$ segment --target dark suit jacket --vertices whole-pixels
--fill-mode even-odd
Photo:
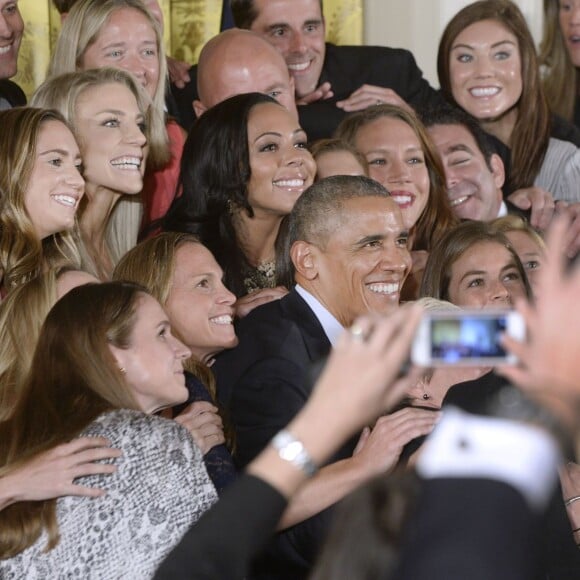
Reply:
[[[168,555],[155,574],[155,580],[241,580],[246,578],[250,560],[265,543],[272,534],[287,504],[285,497],[261,479],[243,474],[198,521],[192,526],[179,543]]]
[[[319,83],[330,81],[335,95],[331,99],[298,107],[301,127],[306,131],[310,141],[325,137],[330,137],[346,114],[335,105],[336,101],[346,98],[365,83],[392,89],[402,98],[415,108],[427,106],[438,106],[444,102],[438,91],[432,88],[424,78],[411,53],[407,50],[370,46],[337,46],[327,42],[325,60]],[[197,87],[197,67],[193,66],[189,71],[191,80],[184,89],[178,89],[172,85],[172,90],[179,109],[179,115],[186,128],[190,127],[195,118],[192,106],[193,100],[198,98]]]
[[[24,93],[18,85],[11,81],[7,79],[2,79],[0,82],[0,98],[6,99],[12,107],[25,106],[27,101]]]
[[[241,469],[256,456],[279,430],[286,427],[307,401],[312,389],[311,365],[328,354],[331,346],[320,324],[312,311],[296,291],[292,290],[286,297],[257,308],[241,321],[237,331],[240,342],[236,348],[219,356],[214,366],[217,380],[218,399],[229,412],[237,434],[236,464]],[[332,510],[328,509],[280,534],[257,563],[254,572],[257,578],[305,578],[317,555],[320,543],[325,536]],[[350,441],[333,457],[330,463],[351,456],[356,441]]]
[[[284,428],[303,407],[311,392],[312,384],[309,374],[311,364],[326,356],[330,350],[331,345],[315,315],[296,291],[292,290],[287,296],[257,308],[241,321],[236,329],[239,340],[239,346],[218,356],[213,367],[216,376],[218,400],[230,414],[236,430],[237,438],[236,463],[241,469],[254,458],[280,429]]]
[[[567,580],[580,577],[580,553],[574,542],[570,525],[564,505],[560,486],[559,485],[549,505],[541,525],[542,534],[537,546],[538,550],[536,568],[537,577],[546,577],[552,580]],[[444,405],[455,405],[472,414],[487,415],[493,413],[493,407],[499,393],[508,386],[504,379],[492,371],[475,380],[463,382],[453,386],[448,392],[443,402]]]
[[[327,82],[331,84],[334,96],[330,99],[298,107],[301,125],[311,140],[332,136],[337,126],[348,115],[334,104],[348,97],[365,83],[391,89],[414,108],[435,107],[444,104],[444,99],[424,78],[411,52],[401,49],[373,46],[337,46],[327,42],[325,60],[319,83]]]
[[[537,580],[553,577],[537,576],[538,517],[532,514],[523,497],[513,488],[502,482],[475,478],[467,479],[434,479],[425,482],[413,517],[407,525],[404,535],[399,566],[390,580]]]
[[[465,479],[436,479],[425,481],[412,519],[405,527],[400,560],[394,574],[387,576],[391,580],[531,580],[536,578],[540,518],[531,512],[523,497],[513,488],[502,482],[475,478]],[[228,489],[223,497],[191,528],[157,571],[154,580],[235,580],[245,578],[247,564],[251,556],[272,530],[286,505],[284,498],[262,480],[245,475]],[[571,574],[569,580],[578,577]]]

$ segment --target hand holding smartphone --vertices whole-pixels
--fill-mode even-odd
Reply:
[[[517,363],[516,358],[504,350],[500,343],[500,337],[504,332],[520,341],[525,338],[525,324],[520,314],[512,310],[497,310],[481,309],[473,310],[463,309],[426,312],[421,322],[412,347],[411,358],[414,365],[427,367],[451,365],[472,366],[495,366]]]

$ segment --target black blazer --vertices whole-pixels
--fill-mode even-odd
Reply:
[[[7,100],[9,104],[13,107],[25,106],[27,102],[25,94],[19,86],[13,82],[7,79],[2,79],[0,82],[0,98]]]
[[[538,542],[538,518],[529,509],[523,497],[513,488],[502,482],[476,478],[466,479],[442,479],[426,480],[411,519],[406,526],[398,569],[389,579],[394,580],[539,580],[548,576],[537,576]]]
[[[258,454],[278,431],[286,426],[303,407],[313,389],[310,371],[311,365],[328,354],[331,345],[314,313],[296,291],[292,290],[287,296],[257,308],[241,321],[236,330],[239,340],[239,346],[218,356],[213,369],[216,375],[218,400],[229,412],[236,430],[237,440],[236,463],[241,469]]]
[[[541,535],[537,544],[536,575],[527,577],[549,578],[551,580],[568,580],[574,578],[580,578],[580,552],[574,542],[570,524],[563,501],[561,487],[558,485],[544,516],[540,523]],[[470,413],[480,415],[488,415],[493,414],[493,405],[502,389],[511,388],[507,381],[492,371],[476,379],[454,385],[448,392],[443,401],[443,405],[454,405]]]
[[[240,342],[236,348],[219,356],[214,367],[217,379],[218,399],[229,411],[237,436],[236,465],[241,469],[258,454],[278,431],[286,426],[303,407],[311,393],[313,384],[312,365],[328,354],[331,345],[314,313],[296,291],[292,290],[287,296],[255,309],[241,321],[237,331]],[[300,579],[307,577],[326,535],[333,508],[328,509],[280,533],[255,563],[252,578]],[[341,448],[329,463],[351,456],[356,442],[356,437]]]
[[[406,50],[372,46],[338,46],[327,42],[325,59],[319,83],[330,82],[334,93],[333,98],[298,107],[301,126],[306,132],[310,141],[325,137],[331,137],[339,123],[347,115],[334,104],[339,100],[345,99],[365,83],[392,89],[403,99],[415,108],[441,106],[445,100],[424,78],[411,53]],[[197,84],[197,66],[193,66],[189,72],[191,80],[183,89],[178,89],[172,84],[172,91],[179,110],[179,116],[187,129],[196,118],[192,106],[193,100],[198,99]]]
[[[428,108],[442,106],[445,102],[441,94],[430,86],[423,76],[411,52],[406,50],[375,46],[338,46],[327,42],[324,64],[318,84],[329,82],[335,95],[330,99],[298,107],[301,126],[306,132],[310,141],[332,136],[338,125],[348,114],[336,106],[336,102],[347,98],[364,84],[368,84],[391,89],[415,109]]]
[[[474,478],[464,479],[435,479],[424,482],[413,517],[405,526],[400,558],[394,574],[387,575],[390,580],[518,580],[547,579],[546,575],[537,576],[540,517],[531,512],[524,499],[516,490],[503,482]],[[223,497],[191,528],[158,569],[154,580],[240,580],[246,577],[247,564],[254,552],[272,531],[286,504],[283,497],[262,480],[245,475],[228,489]],[[557,577],[570,579],[577,578],[570,570],[570,575]]]

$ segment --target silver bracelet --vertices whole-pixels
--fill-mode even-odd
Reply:
[[[277,450],[280,458],[290,463],[301,470],[309,477],[316,473],[317,467],[312,460],[303,443],[299,440],[287,430],[282,430],[275,435],[271,441],[271,445]]]
[[[566,507],[569,506],[577,501],[579,501],[580,499],[580,495],[576,496],[574,496],[569,498],[565,500],[565,505]]]

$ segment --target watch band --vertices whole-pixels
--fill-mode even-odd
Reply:
[[[286,430],[280,430],[271,441],[272,446],[277,450],[280,458],[290,463],[301,470],[309,477],[316,473],[317,467],[312,460],[303,443]]]

